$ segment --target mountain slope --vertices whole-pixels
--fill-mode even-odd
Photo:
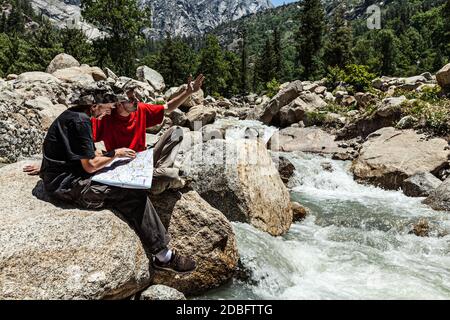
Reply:
[[[157,38],[163,37],[167,31],[174,36],[183,36],[200,35],[211,30],[222,23],[238,19],[244,16],[251,14],[273,7],[271,0],[139,0],[142,5],[149,5],[152,9],[153,14],[152,19],[152,23],[153,27],[150,32],[151,36]],[[79,7],[81,0],[30,0],[34,8],[49,18],[54,23],[58,26],[63,26],[69,21],[75,20],[79,21],[81,16]],[[97,31],[88,25],[81,23],[90,38],[94,38],[98,36]]]

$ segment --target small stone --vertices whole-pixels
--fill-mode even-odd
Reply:
[[[323,162],[322,161],[321,166],[324,170],[329,172],[333,172],[333,168],[331,163],[329,162]]]
[[[168,286],[162,285],[153,285],[141,293],[139,300],[186,300],[186,298],[183,293],[175,289]]]
[[[301,205],[300,203],[292,201],[291,204],[293,212],[293,222],[295,222],[303,220],[309,213],[309,209],[306,208]]]
[[[427,237],[429,234],[429,229],[430,229],[428,221],[425,219],[423,218],[418,221],[418,222],[414,224],[412,230],[408,233],[411,234],[415,234],[416,236],[423,237]]]

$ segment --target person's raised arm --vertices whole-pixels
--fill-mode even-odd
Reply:
[[[194,93],[198,91],[201,87],[205,78],[203,74],[199,74],[195,80],[196,81],[192,81],[192,76],[189,76],[187,83],[187,89],[182,92],[178,95],[172,99],[166,104],[165,108],[168,113],[170,113],[176,109],[180,106]]]
[[[96,158],[90,159],[82,159],[81,162],[83,168],[86,172],[91,174],[96,172],[102,169],[109,164],[116,158],[128,158],[133,159],[136,157],[136,153],[134,150],[126,148],[122,148],[114,150],[113,154],[107,155],[98,155],[94,157]]]

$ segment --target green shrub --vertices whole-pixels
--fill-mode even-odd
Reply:
[[[278,92],[280,89],[280,84],[275,78],[270,81],[271,82],[266,83],[266,87],[267,91],[266,95],[270,98],[274,97]]]
[[[349,85],[349,87],[347,87],[347,91],[352,92],[364,91],[368,91],[371,87],[371,82],[376,76],[368,71],[368,67],[364,65],[350,64],[343,69],[336,67],[332,67],[328,68],[328,72],[326,83],[329,88],[335,88],[336,84],[340,82],[343,82]]]
[[[425,87],[421,90],[423,91],[418,92],[414,90],[408,90],[397,88],[396,88],[394,92],[394,96],[404,96],[408,99],[416,99],[432,103],[438,103],[442,100],[441,93],[441,89],[438,85],[434,87]]]
[[[403,103],[402,108],[403,114],[407,115],[411,115],[421,120],[424,130],[429,132],[435,135],[445,135],[450,134],[450,100],[446,99],[441,99],[436,103],[432,103],[424,101],[419,99],[415,99],[414,101],[407,103]]]
[[[345,67],[345,75],[343,81],[348,84],[352,86],[356,91],[367,91],[371,86],[371,82],[376,76],[368,71],[368,67],[363,65],[350,64]]]
[[[325,111],[321,111],[315,112],[317,111],[312,111],[310,112],[306,112],[305,123],[306,126],[311,126],[315,125],[319,126],[323,124],[324,124],[326,118],[327,112]]]

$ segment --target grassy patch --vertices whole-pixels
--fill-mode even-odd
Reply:
[[[450,99],[440,99],[434,102],[430,102],[419,99],[412,100],[414,101],[405,102],[402,106],[402,113],[405,115],[411,115],[418,119],[421,128],[432,134],[441,136],[450,134]]]

